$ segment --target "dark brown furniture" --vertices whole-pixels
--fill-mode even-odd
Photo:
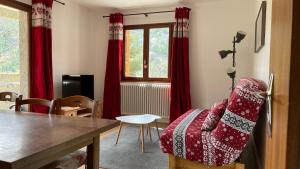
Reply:
[[[0,92],[0,101],[4,101],[15,102],[17,98],[22,99],[22,95],[18,95],[17,93],[13,92]]]
[[[21,111],[21,106],[24,105],[37,105],[44,106],[49,108],[49,113],[52,114],[54,110],[54,101],[51,101],[43,99],[34,98],[24,99],[25,100],[18,98],[17,97],[16,102],[15,111]]]
[[[97,118],[102,118],[103,116],[103,102],[99,100],[95,102],[95,106],[94,111],[96,119]]]
[[[0,156],[0,169],[34,169],[39,168],[79,149],[88,145],[87,152],[87,169],[99,169],[99,134],[115,127],[119,124],[116,121],[90,118],[68,117],[56,115],[52,115],[18,112],[12,113],[8,111],[0,111],[0,143],[1,147]]]
[[[80,96],[79,95],[75,96],[72,96],[64,98],[60,98],[55,100],[55,114],[62,115],[67,115],[67,113],[65,107],[72,107],[75,109],[71,111],[76,111],[76,116],[83,117],[91,117],[91,116],[95,117],[95,111],[94,113],[95,107],[95,102],[89,98],[84,96]]]

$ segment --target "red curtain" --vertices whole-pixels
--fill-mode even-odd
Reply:
[[[53,99],[53,84],[52,61],[52,43],[51,20],[51,12],[52,8],[53,0],[32,0],[32,18],[31,41],[32,41],[31,46],[30,71],[30,97],[35,98],[40,98],[49,100]],[[32,106],[31,109],[33,112],[37,112],[44,113],[48,112],[47,108],[39,106]]]
[[[120,98],[121,97],[120,90],[120,85],[121,75],[122,61],[123,39],[123,15],[119,13],[109,15],[110,19],[109,33],[110,37],[108,46],[107,59],[106,67],[105,84],[104,88],[103,111],[103,118],[113,119],[121,114],[121,110],[120,105],[121,107]]]
[[[176,8],[175,18],[176,22],[174,26],[172,53],[171,77],[171,93],[170,116],[170,122],[172,122],[181,115],[191,108],[190,90],[189,67],[189,41],[188,37],[189,25],[189,15],[190,9],[185,7],[183,8]]]

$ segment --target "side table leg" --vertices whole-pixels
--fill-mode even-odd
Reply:
[[[147,130],[149,134],[150,140],[152,142],[151,127],[149,123],[147,126],[148,130]]]
[[[141,139],[141,126],[139,129],[139,133],[138,140],[140,143]]]
[[[158,139],[160,139],[160,136],[158,128],[157,120],[155,120],[156,129],[157,131]]]
[[[123,123],[121,121],[120,124],[118,134],[117,139],[115,144],[118,144],[118,142],[121,131]]]
[[[142,146],[142,153],[144,153],[144,125],[141,125],[141,132]]]

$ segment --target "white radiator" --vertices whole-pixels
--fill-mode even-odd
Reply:
[[[121,108],[122,114],[152,114],[161,116],[163,119],[167,120],[169,119],[170,99],[170,84],[166,83],[149,83],[127,82],[125,83],[121,83]]]

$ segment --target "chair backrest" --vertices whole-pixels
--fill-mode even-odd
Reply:
[[[15,102],[17,98],[22,99],[22,95],[18,95],[17,93],[13,92],[0,92],[0,101],[4,101]]]
[[[49,112],[47,113],[52,114],[54,111],[54,102],[53,100],[51,101],[43,99],[35,98],[23,99],[25,100],[17,98],[16,101],[15,111],[21,111],[21,106],[24,105],[35,105],[44,106],[49,108]]]
[[[95,101],[95,107],[94,111],[96,119],[97,118],[102,118],[103,116],[103,102],[99,100],[97,101]]]
[[[62,112],[61,108],[64,107],[75,107],[86,108],[88,112],[92,113],[92,117],[96,116],[95,115],[95,101],[89,98],[84,96],[76,95],[77,96],[72,96],[64,98],[60,98],[55,100],[55,114],[62,114]]]
[[[244,78],[239,81],[229,99],[227,108],[223,116],[219,122],[216,128],[212,131],[211,136],[216,144],[218,142],[219,148],[229,152],[234,150],[234,152],[238,157],[246,145],[249,139],[263,106],[265,99],[258,96],[257,97],[257,93],[264,92],[266,91],[266,85],[261,81],[256,80],[251,78]]]

